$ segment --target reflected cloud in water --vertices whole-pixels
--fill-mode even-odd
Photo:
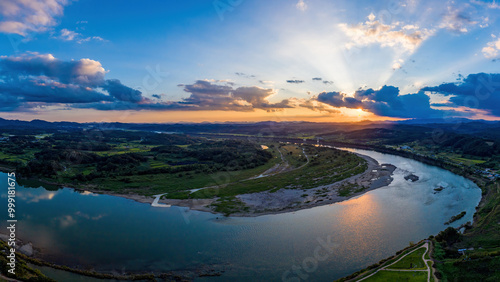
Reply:
[[[54,192],[50,192],[48,191],[46,192],[42,190],[36,190],[37,192],[41,191],[45,193],[33,193],[29,191],[18,191],[16,195],[19,198],[23,200],[27,203],[38,203],[39,201],[46,200],[52,200],[55,196],[58,193]]]

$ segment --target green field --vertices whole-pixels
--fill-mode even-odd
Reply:
[[[243,180],[260,174],[276,164],[280,160],[276,156],[265,165],[250,169],[234,171],[222,171],[209,174],[205,173],[188,172],[184,172],[176,174],[152,174],[124,176],[117,176],[114,178],[107,178],[89,182],[90,185],[95,185],[98,189],[107,190],[118,192],[131,192],[144,195],[153,195],[163,193],[168,193],[177,192],[211,186],[222,185]],[[172,194],[170,198],[179,198],[180,195],[185,195],[181,198],[187,198],[187,194],[181,192],[181,194]],[[168,166],[161,163],[161,167]]]
[[[113,144],[114,145],[112,149],[112,150],[103,151],[95,152],[97,154],[101,156],[109,156],[118,154],[133,153],[142,153],[147,152],[151,150],[151,148],[157,147],[157,145],[147,145],[141,144],[138,142],[127,142],[123,143]]]
[[[422,260],[422,256],[423,256],[426,250],[426,249],[422,247],[409,254],[402,259],[398,262],[388,267],[388,269],[408,269],[425,270],[426,268],[424,261]]]
[[[333,149],[320,147],[306,146],[306,153],[310,156],[311,160],[309,164],[301,168],[269,177],[258,178],[246,181],[242,181],[225,186],[201,190],[191,194],[190,198],[212,198],[216,196],[223,197],[235,196],[241,194],[265,191],[276,191],[283,188],[288,189],[308,189],[336,182],[365,171],[367,166],[365,160],[353,154]]]
[[[307,162],[307,160],[304,154],[301,146],[293,144],[283,144],[279,146],[279,149],[283,155],[283,156],[293,169],[299,167]]]

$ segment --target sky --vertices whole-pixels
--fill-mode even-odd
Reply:
[[[386,0],[378,1],[264,0],[148,1],[114,0],[0,0],[0,117],[7,119],[92,122],[249,122],[269,120],[284,121],[351,122],[365,120],[389,120],[462,117],[474,119],[500,120],[500,2],[478,0],[458,1]]]

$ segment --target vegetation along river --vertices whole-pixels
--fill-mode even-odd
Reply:
[[[73,266],[90,267],[103,271],[165,271],[183,269],[211,268],[225,272],[219,277],[198,278],[214,280],[256,280],[260,279],[294,281],[304,280],[329,281],[352,273],[391,255],[408,245],[410,241],[416,242],[445,229],[445,223],[454,215],[466,210],[466,216],[450,225],[456,227],[471,220],[481,196],[481,191],[473,182],[445,170],[401,157],[363,150],[351,150],[369,156],[381,163],[389,163],[397,166],[392,184],[339,203],[288,213],[255,217],[228,217],[176,207],[166,208],[156,208],[149,205],[118,197],[78,192],[68,188],[52,191],[42,188],[17,188],[17,237],[41,249],[41,257],[48,261]],[[1,173],[2,201],[6,202],[7,192],[7,174]],[[403,178],[411,173],[419,177],[415,182]],[[0,222],[0,230],[6,230],[6,218]],[[445,188],[438,192],[434,188]]]

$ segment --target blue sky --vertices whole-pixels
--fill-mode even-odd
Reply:
[[[0,3],[0,117],[8,118],[89,121],[113,120],[131,122],[298,120],[325,121],[346,121],[459,116],[473,118],[500,119],[500,78],[498,74],[500,53],[500,5],[494,1],[422,1],[418,0],[358,1],[287,0],[269,1],[231,0],[199,1],[113,1],[19,0]]]

